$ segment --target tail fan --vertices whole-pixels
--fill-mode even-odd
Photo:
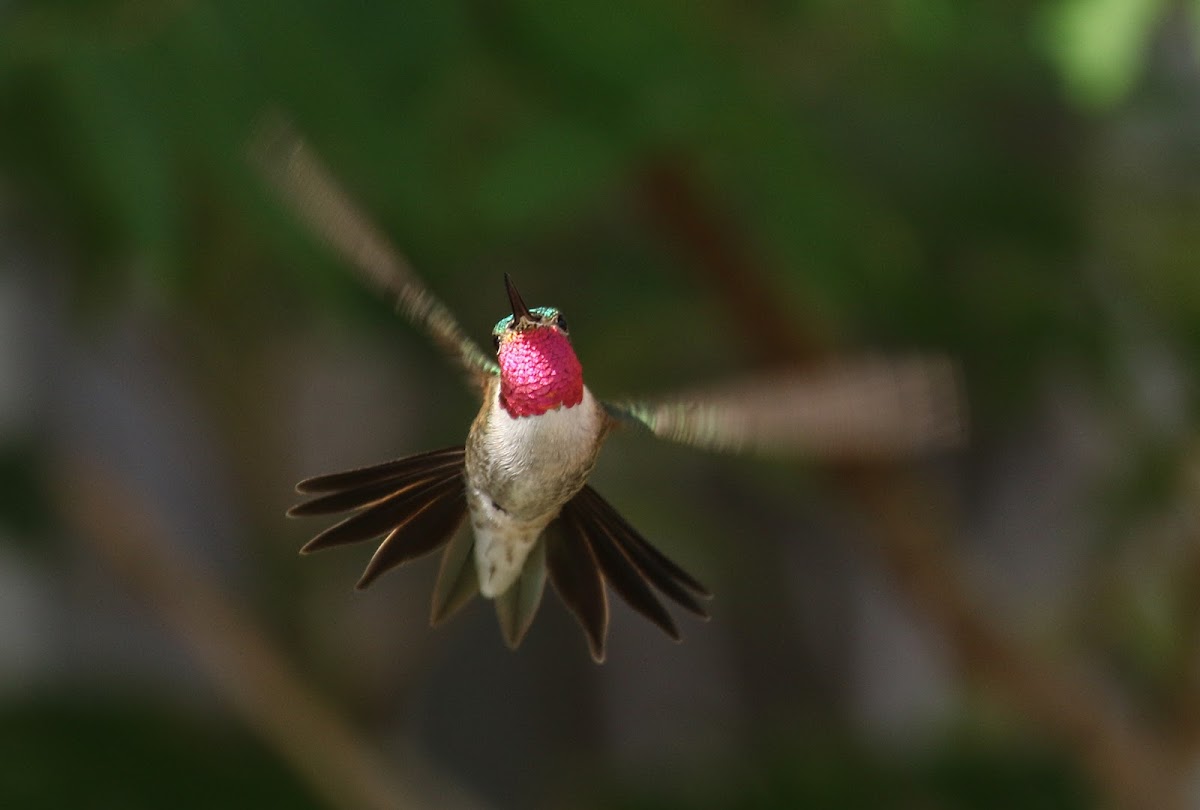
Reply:
[[[335,546],[365,541],[386,534],[356,587],[368,587],[381,574],[408,561],[432,552],[449,542],[461,525],[466,513],[463,447],[455,447],[412,456],[367,467],[305,479],[297,485],[297,492],[318,495],[289,509],[289,516],[323,515],[353,510],[353,514],[321,532],[300,550],[305,554]]]
[[[565,507],[545,535],[547,566],[552,585],[583,627],[593,657],[598,663],[604,659],[608,619],[607,599],[604,588],[605,582],[633,608],[675,640],[680,640],[680,634],[670,614],[655,595],[654,589],[689,612],[707,620],[708,615],[697,599],[711,597],[707,589],[649,543],[609,504],[589,486],[585,486]]]

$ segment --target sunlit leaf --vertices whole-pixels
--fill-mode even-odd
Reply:
[[[1089,108],[1104,108],[1119,102],[1130,90],[1144,66],[1146,48],[1154,25],[1158,22],[1167,4],[1164,0],[1063,0],[1046,11],[1044,33],[1045,44],[1063,76],[1068,95],[1076,103]]]

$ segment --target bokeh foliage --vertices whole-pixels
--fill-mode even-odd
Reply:
[[[963,358],[980,443],[995,448],[1035,408],[1049,376],[1066,375],[1126,430],[1122,464],[1097,485],[1097,554],[1116,566],[1146,520],[1185,495],[1197,399],[1183,385],[1180,426],[1164,429],[1139,390],[1129,339],[1162,347],[1179,369],[1200,368],[1195,179],[1200,171],[1195,105],[1178,103],[1189,87],[1152,57],[1178,24],[1195,34],[1198,4],[1139,0],[807,2],[442,1],[348,4],[322,0],[39,0],[0,5],[0,201],[26,244],[55,253],[79,310],[104,315],[129,300],[147,301],[197,333],[210,365],[281,328],[315,320],[404,332],[275,206],[243,160],[246,142],[264,111],[285,110],[441,294],[483,335],[495,318],[495,297],[477,293],[480,274],[518,266],[569,311],[587,313],[589,375],[634,390],[692,381],[747,364],[748,348],[712,324],[719,310],[646,215],[645,186],[662,167],[686,173],[766,269],[774,292],[832,344],[853,348],[936,348]],[[853,790],[874,780],[891,792],[934,784],[937,806],[984,807],[1011,782],[1011,807],[1042,791],[1084,807],[1073,771],[1056,759],[1017,762],[987,749],[894,773],[854,748],[834,754],[827,781],[758,774],[768,798],[718,805],[668,797],[614,797],[616,806],[780,806],[773,797],[865,807],[886,806]],[[1160,569],[1161,578],[1104,585],[1114,624],[1094,635],[1151,707],[1184,665],[1170,655],[1190,634],[1189,601],[1161,595],[1178,583]],[[33,437],[22,435],[0,450],[0,522],[13,534],[51,536],[56,525]],[[128,756],[193,757],[158,745],[173,734],[156,717],[56,704],[4,722],[8,746],[22,728],[51,735],[77,721],[132,741]],[[261,770],[260,794],[280,778],[269,763],[252,769],[202,736],[202,756],[230,786]],[[651,325],[655,353],[636,330],[602,328],[620,322]]]

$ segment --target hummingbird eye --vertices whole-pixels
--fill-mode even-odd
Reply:
[[[500,335],[493,333],[492,340],[495,350],[498,351],[500,346]]]
[[[569,329],[565,317],[560,312],[555,319],[555,325],[564,333],[569,334]]]

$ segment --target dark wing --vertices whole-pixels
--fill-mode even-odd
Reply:
[[[831,458],[893,457],[962,445],[966,435],[958,373],[954,364],[944,357],[917,357],[895,360],[875,359],[829,366],[805,373],[786,374],[735,384],[657,402],[617,402],[604,406],[617,421],[643,426],[661,438],[717,451],[753,451],[772,455],[799,454]]]
[[[680,634],[673,620],[656,595],[655,590],[699,617],[709,618],[697,599],[710,597],[708,591],[693,578],[651,545],[588,485],[563,507],[563,511],[544,535],[546,564],[552,585],[585,630],[592,656],[598,663],[604,660],[608,618],[605,582],[632,607],[674,639],[679,640]]]
[[[301,493],[323,493],[288,510],[290,516],[320,515],[355,510],[353,514],[321,532],[302,548],[303,554],[335,546],[365,541],[386,534],[356,587],[365,588],[385,571],[444,546],[458,532],[467,511],[464,474],[464,448],[457,447],[422,454],[359,469],[307,479],[296,486]]]
[[[498,373],[496,365],[464,332],[448,308],[425,287],[405,257],[388,243],[324,166],[307,142],[283,119],[274,117],[261,124],[251,144],[249,159],[298,217],[356,269],[365,281],[395,299],[397,309],[415,325],[425,331],[442,351],[468,371],[474,383],[482,388],[488,376]]]

